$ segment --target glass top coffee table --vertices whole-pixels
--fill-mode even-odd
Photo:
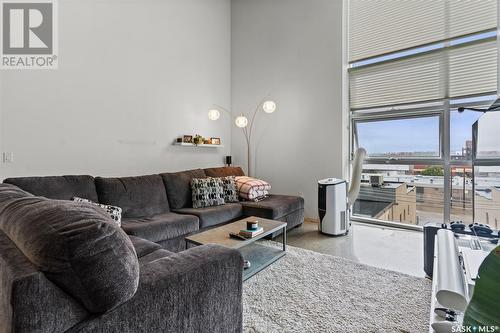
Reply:
[[[259,272],[286,254],[286,223],[273,220],[255,217],[252,216],[218,227],[204,231],[190,236],[185,239],[186,245],[191,244],[197,245],[216,244],[239,250],[241,252],[244,259],[249,261],[251,266],[243,271],[243,280],[247,279]],[[238,233],[241,229],[246,229],[246,222],[258,220],[259,226],[264,228],[264,232],[253,238],[245,240],[231,237],[228,235],[232,232]],[[282,249],[261,245],[255,242],[279,230],[282,229]]]

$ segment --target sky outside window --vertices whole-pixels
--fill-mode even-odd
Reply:
[[[438,157],[440,144],[439,127],[439,117],[410,118],[393,120],[387,120],[364,122],[357,123],[358,142],[359,146],[365,148],[371,157],[383,156],[406,157]]]

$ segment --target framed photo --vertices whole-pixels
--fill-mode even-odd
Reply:
[[[184,135],[183,138],[183,142],[186,143],[192,143],[193,136],[191,135]]]
[[[221,140],[220,138],[216,138],[212,137],[211,140],[211,144],[215,145],[219,145],[221,144]]]

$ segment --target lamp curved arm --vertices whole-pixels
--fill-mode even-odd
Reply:
[[[257,106],[252,115],[252,118],[248,124],[248,117],[246,125],[242,129],[247,145],[247,152],[248,174],[252,176],[251,167],[251,138],[253,131],[253,126],[258,112],[262,109],[264,104],[270,93],[263,98]],[[226,113],[233,119],[239,118],[231,112],[225,108],[216,104],[212,104],[216,109],[222,111]],[[240,124],[236,124],[240,127]],[[269,111],[271,112],[275,110]]]
[[[226,113],[234,119],[236,118],[232,113],[223,107],[217,104],[212,105],[219,110],[220,110]]]
[[[237,118],[237,117],[230,112],[230,111],[219,105],[215,104],[214,103],[214,107],[215,107],[220,110],[223,111],[229,115],[233,120]],[[250,142],[250,139],[247,128],[245,127],[246,128],[242,128],[247,144],[248,146]]]
[[[269,94],[263,98],[257,106],[252,116],[251,123],[250,121],[249,136],[249,140],[250,140],[253,129],[254,121],[258,112],[259,112],[263,104],[267,99],[269,96]]]

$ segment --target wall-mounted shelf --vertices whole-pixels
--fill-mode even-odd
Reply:
[[[212,148],[223,148],[224,146],[224,145],[206,144],[200,144],[196,145],[192,143],[178,142],[174,142],[173,145],[185,147],[193,147]]]

